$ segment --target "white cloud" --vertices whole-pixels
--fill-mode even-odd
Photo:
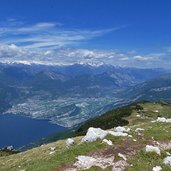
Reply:
[[[16,28],[16,33],[14,34],[28,33],[26,32],[30,33],[28,32],[32,33],[41,31],[45,31],[45,29],[51,29],[57,27],[55,26],[59,26],[62,24],[58,23],[53,23],[47,22],[47,23],[45,22],[43,23],[37,23],[34,25],[22,27]]]
[[[143,61],[149,60],[149,58],[147,57],[141,56],[137,55],[139,56],[134,56],[133,59]]]
[[[142,55],[138,55],[138,54],[133,56],[129,52],[127,53],[123,53],[117,50],[95,50],[85,49],[62,48],[54,49],[39,49],[35,50],[19,47],[14,44],[8,45],[4,45],[0,44],[0,62],[4,62],[9,63],[14,62],[26,64],[30,64],[32,63],[36,64],[55,65],[70,65],[76,63],[84,64],[99,65],[103,64],[112,65],[132,67],[150,68],[157,67],[170,67],[171,59],[168,59],[167,54],[164,55],[164,51],[161,56],[157,53]]]
[[[97,37],[103,36],[103,35],[123,28],[124,27],[119,27],[108,29],[97,30],[81,29],[73,29],[75,28],[68,29],[64,28],[61,23],[51,22],[41,22],[30,25],[28,25],[22,22],[19,22],[15,20],[11,20],[6,23],[0,23],[0,43],[3,44],[15,44],[22,47],[30,49],[43,48],[56,48],[65,47],[69,45],[78,45],[81,43]]]
[[[61,23],[49,22],[41,22],[30,25],[27,25],[14,19],[10,19],[7,23],[4,24],[0,23],[0,62],[18,62],[26,64],[34,63],[38,64],[59,65],[67,65],[75,63],[102,64],[117,65],[121,66],[136,67],[166,67],[170,67],[171,62],[170,55],[171,57],[171,52],[169,48],[165,49],[166,50],[160,53],[141,54],[133,50],[124,53],[118,50],[113,49],[109,50],[86,49],[75,48],[66,48],[74,45],[78,45],[83,42],[96,38],[103,35],[123,28],[124,27],[118,27],[110,29],[96,30],[67,29],[63,28]]]

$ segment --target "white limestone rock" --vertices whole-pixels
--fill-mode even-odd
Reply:
[[[127,161],[127,160],[126,156],[120,153],[118,153],[118,156],[122,158],[123,160]]]
[[[171,166],[171,156],[166,156],[168,157],[164,158],[164,164]]]
[[[160,166],[156,166],[154,167],[153,167],[152,171],[161,171],[162,169],[162,167]]]
[[[146,145],[146,149],[145,147],[146,152],[154,152],[159,155],[161,154],[160,151],[159,147],[157,147],[150,145]]]
[[[136,127],[135,132],[140,132],[145,130],[142,128],[137,128]]]
[[[113,144],[111,140],[103,139],[103,141],[101,142],[108,144],[106,145],[112,146]]]
[[[74,140],[72,138],[68,138],[66,141],[66,145],[67,147],[71,147],[74,143]]]
[[[156,121],[159,122],[171,123],[171,118],[165,119],[167,118],[162,117],[158,117]]]
[[[114,136],[128,136],[128,134],[123,132],[118,132],[112,131],[108,131],[108,133]]]
[[[127,128],[119,126],[115,128],[114,131],[117,132],[129,132],[130,130],[130,128]]]
[[[107,131],[103,130],[100,128],[96,128],[90,127],[87,132],[87,134],[83,137],[81,141],[84,142],[93,142],[97,140],[98,139],[102,139],[109,133]]]

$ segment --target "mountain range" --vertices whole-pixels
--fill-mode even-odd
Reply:
[[[147,81],[141,84],[139,84],[133,87],[128,91],[124,93],[126,96],[130,98],[132,94],[132,98],[135,98],[140,101],[141,100],[147,100],[156,101],[158,100],[169,101],[170,103],[171,99],[171,74],[165,74],[158,77]]]
[[[170,83],[171,77],[168,73],[171,71],[158,68],[154,69],[148,69],[132,68],[120,67],[109,65],[103,65],[97,66],[76,64],[67,66],[40,65],[32,64],[34,65],[14,64],[4,64],[0,63],[0,96],[1,102],[0,113],[13,113],[39,119],[47,119],[54,123],[69,127],[76,125],[90,118],[103,113],[109,110],[136,100],[149,99],[154,100],[158,98],[160,99],[169,100]]]

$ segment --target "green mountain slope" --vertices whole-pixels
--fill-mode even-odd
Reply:
[[[135,113],[142,115],[145,117],[152,118],[156,118],[162,116],[168,118],[166,117],[171,117],[170,110],[171,112],[171,105],[165,102],[162,102],[156,103],[144,101],[145,102],[136,102],[126,106],[116,109],[109,111],[102,115],[89,120],[84,123],[76,130],[76,134],[81,135],[85,134],[85,133],[89,127],[96,127],[104,129],[109,129],[115,127],[119,125],[121,126],[130,124],[130,122],[138,122],[137,120],[141,119],[136,117],[135,115],[135,121],[134,121],[134,117]],[[159,111],[157,114],[156,111]]]
[[[130,115],[124,116],[124,119],[130,123],[126,126],[131,129],[129,136],[121,137],[116,137],[108,134],[105,138],[112,141],[113,145],[111,146],[104,144],[100,139],[94,142],[88,142],[80,143],[82,136],[76,137],[74,139],[75,142],[73,146],[69,148],[66,147],[66,140],[59,140],[59,141],[43,145],[39,147],[20,153],[7,156],[0,155],[0,170],[3,171],[25,170],[28,171],[49,171],[74,170],[72,169],[79,170],[77,167],[77,156],[82,155],[97,158],[99,163],[104,165],[105,161],[110,161],[111,157],[114,157],[111,163],[109,162],[107,167],[104,170],[108,171],[114,169],[116,166],[122,170],[137,171],[151,171],[153,167],[160,165],[164,171],[168,171],[171,170],[171,166],[169,166],[163,163],[164,158],[168,155],[168,152],[171,152],[171,134],[170,130],[171,126],[171,123],[151,122],[159,116],[162,117],[171,118],[170,110],[171,112],[171,104],[163,103],[142,102],[134,104],[119,109],[122,110],[127,108],[131,111]],[[144,150],[146,145],[151,145],[159,147],[161,151],[161,155],[157,155],[156,153],[148,153]],[[94,171],[97,170],[102,170],[100,167],[92,165],[88,170]],[[138,132],[136,131],[136,127],[137,128],[145,129]],[[122,154],[126,157],[125,161],[120,154]],[[103,128],[103,122],[98,126]],[[111,111],[109,114],[107,113],[104,115],[111,115]],[[114,113],[116,115],[117,108]],[[93,125],[92,122],[88,121]],[[98,121],[98,118],[95,119]]]

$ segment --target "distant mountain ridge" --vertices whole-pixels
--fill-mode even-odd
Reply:
[[[126,96],[130,98],[131,96],[137,100],[151,100],[155,101],[160,100],[166,100],[170,102],[171,102],[171,73],[167,74],[165,74],[153,79],[147,81],[132,88],[126,92],[125,93]]]
[[[135,100],[131,91],[132,87],[140,84],[143,85],[143,82],[159,77],[159,76],[168,72],[168,70],[160,69],[150,69],[128,68],[117,67],[109,65],[103,65],[97,66],[76,64],[67,66],[30,65],[18,64],[0,64],[0,84],[4,85],[0,90],[1,105],[0,112],[4,112],[20,114],[25,116],[43,119],[48,119],[54,123],[69,127],[84,121],[90,118],[101,114],[109,110]],[[121,93],[125,91],[126,89],[126,93]],[[9,98],[4,98],[5,96]]]

